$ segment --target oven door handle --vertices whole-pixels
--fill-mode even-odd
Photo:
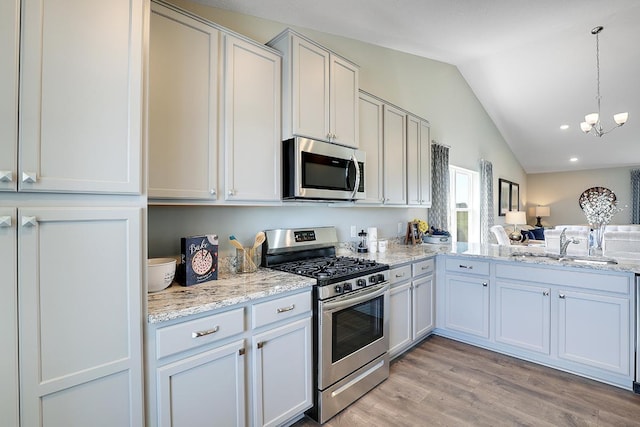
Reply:
[[[389,290],[389,284],[387,283],[382,286],[381,288],[377,288],[365,293],[360,294],[356,297],[352,298],[348,298],[340,301],[323,303],[322,307],[323,311],[327,311],[339,309],[347,307],[376,298],[382,295]]]

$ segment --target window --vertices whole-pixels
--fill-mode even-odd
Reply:
[[[477,172],[453,166],[449,166],[450,180],[450,195],[449,199],[451,204],[449,211],[451,216],[449,222],[452,225],[450,231],[453,241],[460,242],[478,243],[480,241],[479,230],[479,175]]]

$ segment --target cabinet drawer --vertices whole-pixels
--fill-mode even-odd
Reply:
[[[411,264],[402,266],[396,267],[390,270],[390,284],[398,283],[407,280],[411,278],[412,274],[412,268]]]
[[[413,277],[421,276],[422,275],[429,274],[433,273],[434,269],[434,260],[432,259],[425,260],[419,261],[412,264],[412,273]]]
[[[467,258],[446,258],[446,270],[451,272],[455,272],[471,274],[485,275],[489,275],[489,262],[485,261],[480,261]]]
[[[164,357],[241,333],[244,331],[244,308],[239,308],[233,310],[185,322],[159,329],[156,333],[156,350],[158,359]]]
[[[311,297],[310,292],[305,292],[261,303],[252,305],[252,328],[258,328],[278,321],[296,316],[311,311]]]

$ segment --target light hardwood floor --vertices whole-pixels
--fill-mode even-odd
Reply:
[[[434,336],[428,338],[413,349],[390,364],[390,378],[323,425],[328,427],[390,426],[640,426],[640,395],[632,392],[444,338]],[[306,418],[295,423],[294,427],[309,427],[319,425]]]

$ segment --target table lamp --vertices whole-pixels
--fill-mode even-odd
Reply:
[[[517,225],[522,225],[526,224],[526,213],[523,211],[506,211],[505,222],[508,224],[513,224],[514,228],[513,232],[509,234],[510,240],[517,242],[523,241],[523,236],[518,230]]]
[[[537,223],[534,225],[537,227],[543,227],[541,223],[541,218],[544,217],[549,217],[550,215],[550,208],[547,206],[537,206],[535,209],[535,215],[537,219]]]

